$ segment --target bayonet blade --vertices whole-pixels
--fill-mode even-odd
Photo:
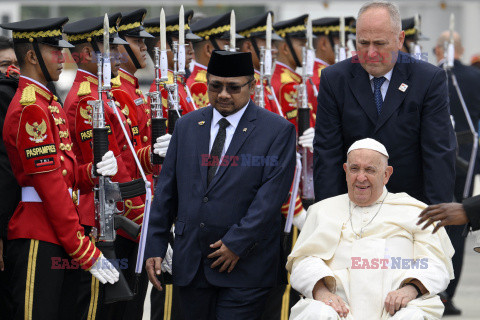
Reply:
[[[184,39],[185,35],[184,30],[184,8],[182,4],[181,6],[179,16],[179,45],[181,46],[185,44],[185,40]]]
[[[312,50],[313,48],[313,39],[312,22],[310,16],[307,19],[307,49]]]
[[[236,33],[236,29],[235,14],[234,10],[231,11],[230,24],[230,51],[236,52],[236,36],[235,38]]]
[[[267,50],[271,50],[271,46],[272,28],[272,18],[270,12],[267,17],[266,32],[266,48]]]

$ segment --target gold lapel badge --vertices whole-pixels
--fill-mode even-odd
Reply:
[[[199,125],[201,126],[205,124],[205,121],[199,121],[198,124]]]
[[[243,132],[246,132],[247,130],[247,128],[243,128]]]

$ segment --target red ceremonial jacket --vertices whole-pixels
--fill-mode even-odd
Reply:
[[[70,125],[70,130],[72,139],[75,143],[73,150],[80,162],[91,162],[93,159],[92,142],[92,113],[93,109],[87,102],[98,99],[98,77],[83,70],[79,69],[70,91],[68,94],[64,105]],[[127,141],[118,121],[116,116],[110,106],[104,104],[106,126],[109,128],[108,141],[109,139],[109,150],[112,150],[117,159],[118,171],[116,175],[112,177],[112,181],[121,182],[128,182],[137,177],[137,167],[129,148],[128,149]],[[94,205],[94,197],[93,192],[81,194],[80,209],[82,224],[91,226],[95,226]],[[141,197],[137,197],[125,200],[125,215],[133,221],[141,225],[143,217],[143,212],[144,202]],[[127,130],[130,139],[132,139],[132,128],[128,125],[128,121],[122,111],[119,102],[115,101],[115,105]],[[119,234],[128,238],[124,232],[119,230]],[[103,101],[108,101],[107,96],[103,95]]]
[[[195,104],[199,108],[206,107],[209,103],[207,81],[206,77],[207,71],[207,67],[200,64],[194,61],[194,66],[193,70],[191,74],[188,78],[186,83],[190,91]]]
[[[70,256],[78,262],[82,268],[87,269],[92,267],[101,253],[89,239],[80,223],[77,209],[78,197],[77,189],[81,188],[81,193],[92,189],[94,185],[90,172],[92,164],[89,162],[79,165],[74,154],[65,112],[55,97],[43,84],[21,75],[18,88],[9,106],[3,130],[3,137],[14,174],[21,187],[33,187],[37,193],[20,202],[9,223],[8,239],[26,238],[39,240],[61,245]],[[32,202],[37,195],[36,202]]]

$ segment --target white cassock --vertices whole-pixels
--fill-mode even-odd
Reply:
[[[312,205],[308,210],[306,222],[292,251],[288,258],[287,269],[291,272],[290,281],[292,286],[304,296],[292,309],[290,319],[299,320],[333,320],[340,319],[333,308],[319,301],[313,300],[312,291],[317,281],[323,278],[328,288],[343,299],[350,311],[346,319],[358,320],[403,319],[407,320],[426,319],[438,319],[442,317],[444,307],[437,294],[445,289],[453,277],[453,269],[451,261],[454,250],[444,228],[440,229],[436,234],[432,234],[433,226],[422,231],[416,224],[419,214],[427,206],[405,193],[391,194],[384,188],[383,194],[375,204],[367,207],[360,207],[350,202],[347,194],[327,199]],[[391,317],[384,308],[384,302],[388,293],[398,289],[413,278],[418,279],[425,286],[429,293],[412,301]],[[362,237],[357,237],[363,230]],[[380,202],[385,198],[382,206]]]

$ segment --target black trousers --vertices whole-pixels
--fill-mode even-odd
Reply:
[[[451,299],[454,297],[460,278],[463,266],[466,237],[462,236],[465,229],[465,225],[461,226],[448,226],[445,228],[448,235],[455,250],[454,256],[452,257],[452,261],[454,272],[455,279],[451,280],[449,285],[445,291]],[[455,181],[455,185],[454,194],[456,201],[461,203],[463,199],[463,192],[466,179],[466,176],[461,175],[457,175]],[[473,180],[472,185],[469,196],[471,196],[473,188]]]
[[[5,320],[9,320],[13,319],[13,308],[12,289],[13,287],[11,283],[11,272],[12,268],[10,267],[8,259],[7,244],[7,240],[3,238],[3,258],[5,265],[4,271],[0,271],[0,308],[1,318]]]
[[[186,320],[253,320],[260,319],[270,288],[241,288],[219,287],[210,285],[205,277],[202,262],[190,286],[185,286],[179,287],[179,293],[183,312]]]
[[[125,260],[128,264],[128,268],[122,270],[126,280],[130,285],[131,291],[137,291],[133,300],[113,303],[104,305],[105,311],[105,319],[118,320],[122,319],[127,320],[142,320],[143,314],[143,308],[146,294],[148,287],[148,277],[144,267],[139,278],[137,279],[135,274],[135,270],[138,248],[138,244],[121,236],[117,236],[115,243],[115,249],[116,257],[125,264]]]
[[[182,312],[179,293],[179,287],[172,285],[172,278],[170,274],[166,273],[162,273],[160,277],[160,282],[162,283],[163,291],[160,291],[153,287],[151,291],[150,299],[151,303],[151,320],[184,320],[183,312]]]
[[[80,273],[65,251],[61,246],[42,241],[29,239],[15,239],[8,242],[8,259],[12,274],[11,280],[15,319],[43,319],[54,320],[72,319],[75,312],[75,298]]]

